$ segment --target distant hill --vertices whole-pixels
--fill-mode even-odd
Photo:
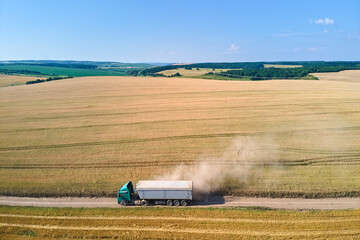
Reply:
[[[136,76],[159,76],[164,77],[163,71],[172,70],[176,74],[170,75],[178,77],[181,76],[188,77],[180,74],[182,68],[190,71],[194,69],[198,70],[203,69],[211,69],[214,71],[209,71],[205,74],[197,76],[191,73],[191,77],[197,77],[214,79],[235,80],[259,80],[282,79],[317,79],[309,75],[309,73],[328,72],[336,72],[344,70],[355,70],[360,69],[360,62],[356,61],[295,61],[289,62],[282,61],[278,62],[214,62],[204,63],[182,64],[174,64],[163,66],[158,66],[141,70],[137,70],[129,71],[128,74]],[[205,71],[199,71],[199,73],[203,73]]]
[[[274,62],[224,62],[190,63],[186,64],[178,63],[127,63],[107,61],[87,61],[65,60],[10,60],[8,61],[0,61],[0,74],[29,76],[40,77],[62,77],[103,76],[145,76],[178,77],[196,77],[212,79],[235,80],[259,80],[282,79],[317,79],[308,73],[331,72],[336,72],[344,70],[355,70],[360,69],[360,62],[356,61],[294,61],[288,62],[284,61]],[[165,75],[163,73],[168,70],[172,70],[173,74]],[[195,72],[189,72],[196,70]]]
[[[58,60],[18,60],[14,61],[10,60],[11,61],[0,61],[0,74],[33,76],[41,77],[58,76],[70,76],[74,77],[89,76],[126,76],[128,71],[135,69],[139,71],[158,66],[154,64],[140,63],[129,63],[111,62],[89,61]]]
[[[162,66],[171,65],[175,63],[168,63],[154,62],[150,62],[146,63],[143,64],[146,64],[158,66]]]

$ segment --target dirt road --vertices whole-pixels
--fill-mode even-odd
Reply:
[[[250,198],[225,196],[225,197],[216,197],[210,198],[208,201],[196,202],[190,207],[220,207],[218,208],[227,207],[264,207],[278,209],[307,210],[315,209],[320,210],[343,209],[360,209],[360,198],[340,198],[318,199],[281,198]],[[0,205],[19,206],[55,207],[87,208],[118,208],[123,206],[118,205],[115,198],[39,198],[17,197],[0,197]]]

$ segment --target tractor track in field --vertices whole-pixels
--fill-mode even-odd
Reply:
[[[113,164],[102,163],[100,164],[16,164],[0,165],[0,169],[91,169],[95,168],[99,169],[120,168],[131,168],[138,167],[136,168],[163,167],[169,167],[174,166],[174,162],[149,162],[145,165],[140,163],[132,164],[125,163]],[[271,162],[259,164],[242,164],[235,161],[224,163],[220,161],[216,162],[206,162],[207,165],[212,166],[234,166],[235,162],[239,166],[256,166],[260,167],[275,166],[291,167],[304,166],[311,166],[309,165],[320,166],[338,165],[345,166],[355,166],[360,165],[359,157],[355,159],[346,159],[330,161],[314,161],[295,163],[297,162],[291,163]],[[199,163],[192,161],[181,161],[181,166],[195,166]],[[205,161],[201,162],[205,164]]]
[[[262,219],[240,218],[217,218],[195,217],[178,217],[156,216],[51,216],[31,215],[9,214],[0,214],[0,218],[9,218],[32,219],[59,220],[145,220],[168,221],[186,221],[209,222],[220,222],[259,223],[316,223],[328,223],[351,222],[360,222],[360,217],[350,218],[335,218],[313,219],[290,219]]]
[[[360,209],[360,198],[330,198],[314,199],[292,198],[262,198],[240,197],[224,196],[226,197],[211,197],[204,201],[195,201],[193,205],[188,206],[194,208],[209,207],[213,208],[254,207],[260,207],[276,209],[308,210],[322,210],[345,209]],[[20,197],[12,197],[0,196],[0,205],[17,206],[51,207],[89,208],[122,208],[122,206],[118,205],[115,198],[95,198],[75,197],[53,198],[42,198]],[[149,207],[165,207],[167,206],[157,205]],[[140,207],[142,206],[128,206],[125,208]]]
[[[310,129],[294,130],[286,131],[264,132],[234,132],[226,133],[204,134],[185,135],[171,136],[157,137],[149,138],[129,139],[125,139],[109,141],[82,142],[70,143],[63,143],[47,145],[39,145],[17,146],[1,147],[0,151],[11,151],[28,150],[47,149],[60,148],[83,147],[98,146],[116,144],[139,143],[143,142],[166,141],[193,139],[216,138],[222,138],[242,136],[255,136],[273,134],[287,135],[291,135],[295,133],[310,132],[323,131],[346,130],[350,130],[359,129],[360,125],[355,127],[332,128],[316,129]]]
[[[164,123],[181,122],[204,121],[217,121],[227,119],[242,119],[249,118],[247,119],[257,118],[254,116],[245,116],[240,117],[226,117],[204,118],[194,118],[182,119],[160,120],[149,121],[129,122],[109,124],[97,124],[78,126],[59,127],[37,128],[16,129],[4,130],[0,130],[0,133],[8,133],[29,132],[43,131],[62,130],[67,130],[87,128],[98,127],[110,127],[125,126],[132,125],[153,124]],[[360,111],[343,111],[341,112],[330,112],[312,113],[312,115],[337,114],[360,113]],[[308,114],[293,114],[291,115],[287,114],[287,116],[308,116]],[[280,115],[264,115],[263,118],[273,117],[277,117]],[[359,125],[355,127],[350,127],[350,131],[352,129],[356,130],[360,128]],[[344,130],[348,130],[349,127],[345,127]],[[321,128],[316,130],[321,131]],[[343,128],[339,128],[340,131]],[[86,117],[88,116],[83,116]],[[329,129],[332,130],[334,129]]]
[[[288,236],[311,236],[336,235],[350,235],[359,234],[358,230],[323,230],[307,232],[301,231],[276,231],[261,231],[239,230],[215,230],[192,228],[186,228],[180,229],[176,228],[148,227],[126,227],[128,226],[121,227],[117,226],[111,227],[103,226],[99,227],[87,226],[70,226],[48,225],[22,224],[0,223],[0,227],[11,227],[36,229],[59,230],[66,230],[89,231],[136,231],[155,232],[159,232],[200,234],[209,234],[214,235],[218,234],[223,235],[236,235],[259,236],[277,236],[281,237]]]
[[[126,115],[142,114],[155,113],[174,112],[186,110],[189,111],[199,111],[199,108],[179,108],[177,109],[162,109],[156,110],[138,111],[128,112],[96,113],[92,113],[86,112],[86,114],[63,115],[59,116],[50,115],[33,117],[30,119],[37,119],[41,120],[48,119],[56,119],[89,117],[119,116]],[[239,106],[215,107],[211,107],[207,108],[208,110],[229,109],[249,109],[270,108],[274,107],[276,108],[280,108],[298,106],[306,107],[321,106],[327,106],[330,104],[327,102],[321,102],[308,104],[303,103],[283,104],[261,104],[254,106],[247,105]],[[360,111],[339,111],[335,112],[328,112],[312,113],[315,114],[320,114],[318,115],[327,114],[352,113],[359,113]],[[359,101],[337,101],[336,104],[355,104],[359,103]],[[298,113],[290,115],[288,116],[302,116],[307,114]],[[267,117],[275,116],[279,116],[277,115],[270,115]],[[64,112],[71,114],[73,112]],[[252,117],[243,117],[246,118],[254,118]],[[27,117],[23,118],[27,120]]]
[[[351,154],[334,155],[330,156],[317,157],[294,160],[284,160],[278,161],[274,160],[260,161],[255,161],[248,163],[235,159],[226,161],[215,159],[206,161],[202,161],[202,163],[206,162],[206,164],[215,166],[220,165],[227,165],[231,166],[235,165],[242,166],[283,166],[287,167],[304,166],[314,165],[318,166],[327,165],[360,165],[360,154],[349,153]],[[144,167],[163,166],[161,167],[174,166],[174,164],[179,164],[179,162],[167,161],[140,161],[131,163],[125,162],[90,163],[30,163],[8,164],[0,164],[0,169],[78,169],[101,168],[113,168]],[[184,159],[180,161],[182,165],[192,166],[199,164],[198,159]]]

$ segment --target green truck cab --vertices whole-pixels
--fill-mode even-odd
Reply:
[[[117,200],[118,204],[125,206],[132,202],[133,201],[132,196],[134,192],[133,185],[131,181],[130,181],[123,185],[118,192],[117,196]]]

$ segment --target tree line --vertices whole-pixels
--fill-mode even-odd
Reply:
[[[139,70],[130,70],[125,73],[131,76],[159,76],[159,72],[169,70],[181,68],[185,68],[189,69],[196,68],[227,69],[256,69],[259,71],[258,75],[264,75],[266,76],[270,74],[270,78],[276,73],[286,76],[290,77],[295,76],[301,76],[305,74],[301,73],[303,70],[289,70],[288,72],[282,69],[277,71],[278,70],[264,70],[264,64],[289,65],[299,65],[303,66],[300,69],[306,68],[304,71],[307,71],[307,68],[313,67],[312,72],[318,72],[325,71],[323,72],[339,71],[349,69],[360,69],[360,62],[356,61],[334,61],[330,62],[322,61],[294,61],[292,62],[230,62],[208,63],[199,63],[183,65],[173,65],[159,66],[147,69]],[[250,70],[251,76],[254,75],[256,70]]]
[[[52,81],[57,80],[72,78],[73,78],[72,76],[60,77],[56,76],[58,77],[50,77],[46,79],[39,79],[31,81],[27,81],[26,84],[26,85],[39,83]]]
[[[360,69],[360,67],[344,66],[338,66],[317,66],[311,67],[289,68],[273,68],[251,69],[233,70],[229,70],[225,72],[217,73],[209,73],[209,75],[213,75],[224,76],[232,78],[248,78],[251,80],[255,80],[278,79],[298,79],[305,78],[316,79],[315,77],[309,76],[309,73],[330,72],[336,72],[344,70],[351,70]]]
[[[96,65],[80,64],[72,64],[54,63],[39,63],[41,64],[33,63],[22,63],[21,65],[39,66],[54,67],[72,68],[83,69],[96,69],[97,67]]]
[[[5,69],[1,69],[0,67],[0,73],[5,74],[11,75],[16,74],[27,74],[38,75],[42,75],[42,73],[37,71],[27,70],[21,70]]]

